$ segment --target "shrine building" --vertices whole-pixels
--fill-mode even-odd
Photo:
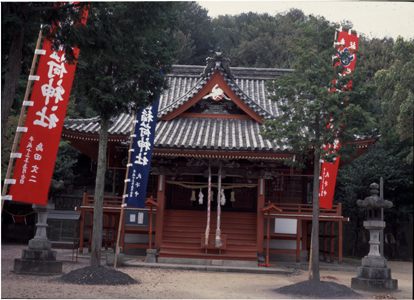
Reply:
[[[161,95],[147,193],[147,205],[145,209],[130,207],[124,208],[120,241],[121,252],[128,248],[149,248],[158,250],[158,262],[165,262],[198,259],[208,264],[214,260],[226,265],[242,261],[253,266],[264,260],[268,252],[281,259],[299,262],[309,256],[312,219],[312,196],[313,162],[308,160],[306,169],[296,170],[284,164],[284,159],[296,154],[272,141],[263,139],[260,133],[264,119],[276,119],[281,113],[276,102],[271,101],[265,86],[266,81],[293,71],[288,69],[229,67],[229,59],[222,57],[222,53],[216,51],[213,58],[208,58],[206,66],[174,65],[171,73],[167,75],[170,88]],[[108,134],[107,171],[112,170],[115,184],[113,193],[104,197],[103,247],[115,247],[116,243],[133,115],[121,114],[111,120]],[[329,210],[320,208],[320,222],[322,234],[320,249],[322,257],[342,262],[342,223],[346,221],[340,203]],[[100,118],[65,120],[62,138],[97,162]],[[77,208],[82,214],[80,252],[91,246],[94,196],[88,191],[84,193],[83,204]],[[361,156],[376,139],[356,140],[357,156]],[[209,176],[211,180],[211,210],[208,210],[208,192]],[[215,242],[219,225],[220,242]]]

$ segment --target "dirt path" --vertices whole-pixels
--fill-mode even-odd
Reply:
[[[131,299],[135,298],[148,299],[203,299],[207,298],[214,299],[297,299],[297,297],[279,294],[273,290],[288,285],[307,280],[308,272],[302,272],[298,275],[291,276],[226,273],[211,273],[191,271],[185,271],[158,269],[147,269],[128,267],[118,269],[129,275],[141,283],[125,286],[117,286],[101,285],[97,286],[68,284],[55,281],[59,276],[43,276],[21,275],[10,272],[13,268],[13,262],[15,258],[20,258],[22,249],[28,246],[2,245],[1,250],[1,298],[63,298],[74,299],[78,298],[89,299]],[[399,291],[386,294],[399,299],[412,299],[413,290],[412,283],[412,262],[389,262],[388,267],[392,268],[392,278],[398,279]],[[352,277],[356,277],[356,272],[321,271],[322,280],[335,282],[350,287]],[[81,259],[76,263],[71,263],[70,250],[58,250],[58,259],[63,260],[63,272],[67,273],[75,269],[81,268],[89,264],[89,260]],[[356,290],[367,299],[373,299],[376,294]]]

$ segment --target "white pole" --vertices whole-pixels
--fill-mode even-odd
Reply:
[[[222,244],[221,239],[220,220],[221,212],[221,203],[220,199],[221,195],[221,160],[219,163],[218,182],[217,202],[217,225],[215,241],[215,245],[217,248],[221,247]]]
[[[209,241],[210,225],[211,204],[211,165],[209,160],[208,169],[209,174],[208,177],[208,195],[207,214],[207,225],[205,233],[205,245],[207,246]]]

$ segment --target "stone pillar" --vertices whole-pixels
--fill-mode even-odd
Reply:
[[[371,191],[371,196],[357,202],[357,206],[366,208],[367,221],[364,221],[364,226],[370,233],[370,250],[367,256],[362,259],[362,266],[358,268],[358,277],[351,278],[351,288],[375,291],[383,291],[398,290],[398,281],[395,279],[391,279],[391,270],[386,267],[387,260],[380,254],[379,247],[380,243],[379,238],[380,233],[385,227],[385,222],[381,220],[381,208],[388,208],[392,207],[392,203],[379,197],[378,196],[378,184],[374,183],[370,185]]]
[[[56,256],[57,252],[51,249],[51,242],[48,240],[46,232],[48,215],[50,211],[54,210],[54,203],[51,202],[51,198],[50,197],[47,205],[43,206],[35,204],[32,207],[38,215],[38,221],[36,225],[36,233],[34,238],[29,241],[28,245],[28,249],[22,249],[22,259],[15,259],[14,264],[14,272],[22,274],[54,275],[62,273],[62,261],[57,261]],[[63,182],[57,185],[56,181],[52,180],[50,189],[58,189],[63,186]]]

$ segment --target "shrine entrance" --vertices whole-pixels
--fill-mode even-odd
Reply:
[[[174,181],[166,180],[166,208],[171,209],[207,211],[208,193],[208,180],[203,176],[197,176],[185,175]],[[241,178],[231,177],[227,177],[221,180],[221,186],[224,193],[225,203],[221,207],[222,212],[250,212],[255,213],[257,208],[257,184],[250,184],[245,180]],[[217,211],[217,177],[212,179],[211,198],[211,211]]]

